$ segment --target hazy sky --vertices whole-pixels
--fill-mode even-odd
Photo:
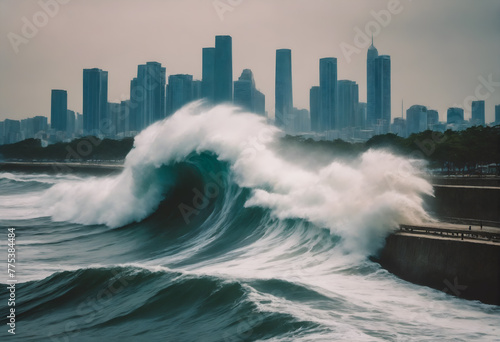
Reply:
[[[366,101],[366,45],[355,43],[356,30],[375,29],[375,45],[381,54],[390,54],[392,63],[392,117],[400,116],[402,98],[406,108],[416,103],[439,110],[441,120],[445,120],[447,107],[469,103],[473,96],[486,97],[486,122],[494,121],[494,104],[500,104],[500,0],[494,0],[191,0],[0,0],[0,120],[7,118],[19,119],[39,115],[50,116],[50,89],[64,89],[68,91],[68,108],[82,112],[82,69],[96,67],[109,71],[109,101],[117,101],[129,98],[130,80],[137,74],[137,65],[156,60],[166,67],[167,74],[188,73],[201,80],[202,64],[202,48],[215,45],[215,35],[226,34],[233,36],[233,78],[237,79],[245,67],[253,71],[257,86],[266,96],[266,109],[274,116],[274,87],[275,49],[292,48],[294,106],[309,109],[309,88],[319,83],[319,59],[323,57],[338,57],[338,79],[352,79],[360,85],[360,101]],[[381,24],[377,23],[375,14],[389,7],[395,12]],[[361,52],[354,51],[348,56],[341,50],[349,46]],[[42,4],[52,4],[49,10],[42,10]],[[470,117],[470,109],[466,108],[466,119]],[[28,25],[34,25],[37,31],[29,30]]]

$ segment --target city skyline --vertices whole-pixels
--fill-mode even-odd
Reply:
[[[233,44],[233,82],[246,69],[252,69],[257,87],[267,96],[266,107],[270,117],[274,117],[274,84],[275,50],[283,48],[291,48],[294,107],[309,109],[309,92],[311,87],[319,84],[319,58],[332,57],[338,58],[338,79],[348,79],[359,83],[360,102],[366,102],[366,54],[369,44],[348,55],[342,53],[342,47],[350,46],[355,48],[362,36],[355,32],[371,23],[378,23],[374,14],[384,14],[390,1],[358,1],[354,5],[340,0],[329,4],[313,2],[306,5],[300,2],[243,2],[224,12],[216,9],[215,2],[188,1],[184,3],[148,1],[142,2],[143,6],[132,1],[120,2],[121,6],[112,6],[113,1],[97,5],[86,5],[78,0],[59,5],[59,9],[27,44],[19,44],[17,55],[7,37],[9,33],[21,34],[23,16],[29,21],[42,10],[37,1],[18,2],[2,0],[0,4],[3,15],[0,26],[3,36],[0,63],[2,78],[1,83],[0,119],[20,119],[39,115],[50,116],[50,89],[64,89],[68,91],[68,108],[82,113],[82,89],[81,70],[85,68],[98,68],[109,71],[109,102],[118,102],[129,98],[130,80],[135,77],[137,65],[156,60],[165,67],[167,76],[177,74],[192,74],[194,79],[202,80],[202,48],[212,46],[215,35],[231,35]],[[460,106],[476,93],[477,87],[490,79],[490,89],[483,86],[481,93],[490,96],[486,101],[486,122],[494,121],[494,106],[500,102],[500,72],[497,60],[500,53],[500,47],[486,42],[497,36],[500,30],[499,25],[491,19],[500,12],[500,4],[488,0],[474,5],[464,2],[456,6],[445,6],[446,1],[434,4],[432,13],[425,13],[426,1],[416,3],[402,0],[399,4],[399,13],[393,15],[386,26],[379,24],[380,32],[374,35],[375,45],[383,54],[391,55],[392,81],[392,118],[399,117],[401,99],[409,106],[420,104],[439,111],[440,120],[446,120],[446,108]],[[126,16],[141,22],[148,16],[154,24],[149,29],[136,27],[138,38],[123,27]],[[95,23],[88,30],[78,29],[79,19],[76,12],[93,13]],[[152,14],[160,9],[169,10],[163,14],[188,30],[167,30],[174,22],[164,22],[160,25],[159,15]],[[205,14],[198,20],[179,24],[172,12],[181,18],[183,14],[199,15],[203,10]],[[304,19],[296,23],[288,17],[298,6]],[[95,28],[114,28],[96,39]],[[160,41],[154,27],[161,28],[165,38]],[[464,107],[466,120],[471,117],[470,108]],[[73,42],[71,52],[63,42]],[[113,10],[118,11],[118,15],[105,17]],[[441,35],[430,29],[441,27]],[[64,25],[69,21],[73,24],[66,30]],[[415,25],[424,18],[426,25]],[[28,96],[31,101],[20,101]],[[195,3],[200,5],[195,9],[191,6]],[[266,37],[256,32],[266,32]],[[255,26],[248,22],[255,19]]]

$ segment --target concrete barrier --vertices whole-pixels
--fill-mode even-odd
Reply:
[[[386,244],[376,259],[385,269],[403,279],[414,283],[431,287],[465,299],[478,300],[487,304],[500,305],[500,244],[486,241],[462,240],[458,238],[427,236],[397,232],[386,239]]]

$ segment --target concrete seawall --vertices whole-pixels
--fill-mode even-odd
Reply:
[[[438,217],[449,217],[464,218],[489,221],[500,221],[500,187],[492,186],[445,185],[434,185],[434,191],[435,197],[427,199],[429,209],[435,212]]]
[[[386,243],[377,260],[385,269],[403,279],[414,283],[431,287],[465,299],[478,300],[487,304],[500,305],[500,243],[492,241],[482,241],[468,238],[462,239],[459,233],[454,237],[413,233],[397,232],[386,238]]]

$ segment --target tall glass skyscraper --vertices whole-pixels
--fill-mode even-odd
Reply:
[[[337,106],[337,58],[322,58],[320,61],[320,94],[321,98],[320,107],[320,113],[319,128],[320,132],[338,129]]]
[[[380,124],[382,129],[380,133],[384,134],[389,132],[389,128],[391,120],[391,65],[390,56],[382,55],[375,59],[375,116],[377,121],[376,124]]]
[[[368,50],[367,57],[367,121],[366,123],[368,127],[370,127],[376,124],[375,96],[375,60],[378,56],[378,51],[373,44],[373,36],[372,39],[372,43]]]
[[[319,132],[320,108],[321,99],[320,92],[320,87],[318,86],[313,86],[310,90],[310,119],[311,121],[310,126],[312,131],[315,132]]]
[[[232,56],[232,40],[231,36],[216,36],[215,45],[215,60],[214,67],[215,65],[214,84],[214,98],[216,103],[227,102],[232,102],[233,98],[233,79]]]
[[[51,93],[51,128],[57,131],[67,131],[67,90],[60,90],[54,89]]]
[[[388,133],[391,120],[391,65],[390,56],[386,55],[379,56],[378,51],[373,44],[373,36],[372,43],[368,50],[367,57],[367,120],[366,124],[367,128],[375,128],[375,126],[380,126],[378,133]]]
[[[289,119],[288,117],[292,114],[293,106],[292,75],[291,49],[278,49],[276,52],[276,62],[275,85],[275,123],[277,127],[286,129]]]
[[[91,69],[83,69],[83,116],[84,134],[103,135],[102,128],[106,126],[108,101],[108,72],[97,68]]]
[[[211,47],[207,48],[203,48],[202,53],[202,98],[205,98],[211,101],[215,101],[215,48]]]
[[[166,68],[161,66],[161,63],[155,62],[148,62],[145,64],[139,65],[138,68],[137,78],[133,81],[134,82],[135,91],[133,95],[131,92],[131,98],[136,105],[136,112],[135,114],[138,126],[137,129],[139,131],[147,127],[153,123],[164,118],[166,114]]]
[[[427,117],[428,115],[426,107],[421,105],[413,105],[407,110],[406,115],[407,119],[406,124],[406,136],[410,136],[412,134],[422,132],[428,129],[428,122]]]
[[[168,114],[170,115],[174,113],[182,107],[193,100],[193,76],[185,74],[178,74],[176,75],[170,75],[168,81],[168,95],[169,103]]]
[[[351,127],[356,127],[357,121],[357,113],[359,101],[359,90],[358,86],[355,81],[345,80],[339,80],[338,83],[338,125],[337,129],[341,129]]]
[[[485,125],[485,101],[473,101],[471,106],[472,116],[471,121],[473,125]]]
[[[464,111],[462,108],[452,107],[447,110],[447,124],[462,124],[464,121]]]

